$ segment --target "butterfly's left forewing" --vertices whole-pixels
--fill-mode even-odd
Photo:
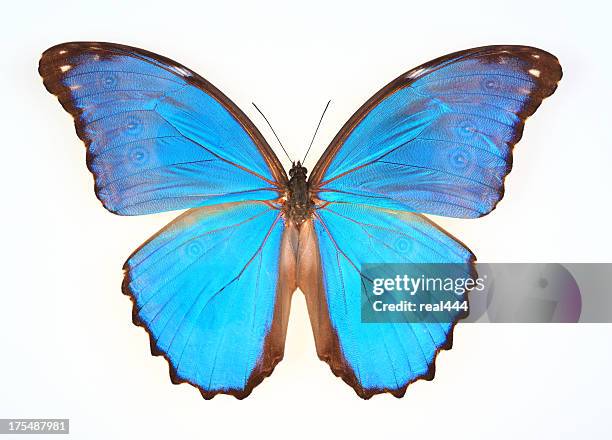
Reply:
[[[237,201],[277,199],[287,179],[283,167],[257,129],[238,107],[215,87],[195,72],[165,57],[140,49],[112,43],[90,42],[58,44],[44,52],[39,64],[39,71],[48,90],[55,95],[66,110],[74,117],[77,133],[87,146],[87,164],[94,176],[96,194],[108,211],[122,215],[137,215]]]

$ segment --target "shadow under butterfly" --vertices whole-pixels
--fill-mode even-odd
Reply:
[[[283,356],[291,296],[298,287],[305,293],[318,356],[363,398],[387,391],[400,398],[415,379],[433,379],[435,357],[440,350],[451,348],[453,326],[464,315],[450,311],[444,322],[375,324],[361,322],[361,263],[460,263],[469,271],[476,259],[469,249],[420,213],[473,219],[490,213],[502,197],[504,180],[511,168],[512,148],[521,138],[524,122],[555,89],[563,73],[556,57],[540,49],[522,46],[488,46],[458,52],[433,60],[398,77],[369,99],[341,129],[307,178],[307,170],[298,162],[287,172],[257,128],[234,103],[200,75],[167,58],[129,46],[97,42],[77,42],[57,45],[44,52],[38,69],[46,87],[75,119],[77,133],[87,146],[87,164],[95,178],[95,193],[107,210],[120,215],[139,215],[172,210],[189,209],[134,251],[125,264],[124,292],[133,299],[133,319],[150,334],[152,352],[167,358],[173,383],[187,382],[198,388],[205,399],[224,392],[243,399],[270,373]]]

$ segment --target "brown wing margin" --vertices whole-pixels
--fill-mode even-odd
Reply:
[[[252,391],[257,386],[267,377],[271,375],[275,367],[283,358],[292,296],[297,288],[296,273],[296,257],[298,242],[298,234],[295,225],[291,224],[286,227],[282,237],[279,270],[279,274],[276,300],[271,328],[265,340],[262,354],[255,368],[251,374],[243,391],[229,392],[240,400],[246,398]],[[205,393],[200,389],[204,398],[209,399],[219,393]]]
[[[129,56],[153,64],[173,74],[210,95],[232,114],[251,138],[262,155],[276,181],[281,185],[285,185],[288,179],[285,171],[280,161],[258,129],[239,107],[218,89],[204,78],[181,64],[163,56],[141,49],[125,45],[105,42],[70,42],[60,44],[47,49],[43,54],[39,63],[39,73],[43,79],[47,90],[58,97],[63,107],[74,117],[76,129],[81,139],[85,140],[81,135],[83,131],[82,124],[79,120],[80,111],[65,97],[66,88],[61,82],[62,72],[60,67],[71,64],[70,59],[78,54],[93,51],[101,57],[116,55]],[[187,71],[189,75],[179,75],[178,71]]]
[[[301,226],[299,237],[299,246],[297,258],[297,285],[304,293],[315,342],[316,349],[319,359],[327,363],[335,375],[343,379],[347,384],[353,388],[360,397],[365,398],[372,397],[361,385],[342,354],[339,339],[331,323],[323,283],[321,261],[318,242],[312,221],[308,221]]]
[[[329,166],[344,143],[353,130],[367,115],[372,109],[388,96],[397,91],[409,86],[417,80],[451,63],[467,58],[479,58],[488,63],[497,63],[501,57],[512,56],[528,63],[527,70],[535,69],[541,72],[539,77],[533,79],[538,82],[538,87],[535,92],[531,94],[531,100],[521,111],[518,115],[522,122],[517,128],[509,147],[513,147],[521,138],[524,121],[536,111],[543,99],[553,94],[562,75],[562,70],[557,58],[552,54],[537,48],[526,46],[504,45],[493,45],[464,50],[443,56],[428,62],[401,75],[377,92],[354,113],[339,131],[314,167],[309,179],[311,187],[315,189],[320,185]]]

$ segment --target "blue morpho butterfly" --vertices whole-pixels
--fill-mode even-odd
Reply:
[[[291,295],[298,287],[305,293],[318,355],[363,398],[387,391],[400,398],[412,381],[433,378],[435,357],[440,350],[450,348],[453,327],[461,316],[450,312],[446,323],[361,323],[361,263],[456,262],[472,267],[475,257],[465,246],[418,213],[475,219],[492,211],[503,195],[504,179],[511,169],[512,149],[522,136],[524,122],[555,89],[563,73],[556,57],[544,51],[525,46],[487,46],[446,55],[405,73],[380,90],[354,114],[335,137],[307,179],[307,170],[297,161],[288,174],[258,129],[234,103],[200,75],[167,58],[129,46],[95,42],[76,42],[53,46],[44,53],[38,67],[46,87],[75,119],[77,133],[87,146],[87,164],[95,178],[95,191],[105,208],[118,215],[139,215],[179,209],[189,209],[142,245],[125,263],[124,292],[132,298],[134,322],[148,330],[153,354],[163,355],[169,362],[172,380],[195,385],[206,399],[223,392],[243,399],[270,373],[283,356]]]

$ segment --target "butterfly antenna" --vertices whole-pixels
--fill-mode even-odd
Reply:
[[[288,158],[290,162],[293,162],[291,158],[284,147],[278,136],[268,120],[261,110],[257,107],[257,105],[253,102],[252,104],[258,112],[259,112],[266,122],[276,138],[282,149]]]
[[[324,116],[331,102],[331,100],[330,99],[324,109],[319,121],[312,138],[309,146],[303,159],[301,163],[303,164],[312,146],[317,133],[322,122]]]

